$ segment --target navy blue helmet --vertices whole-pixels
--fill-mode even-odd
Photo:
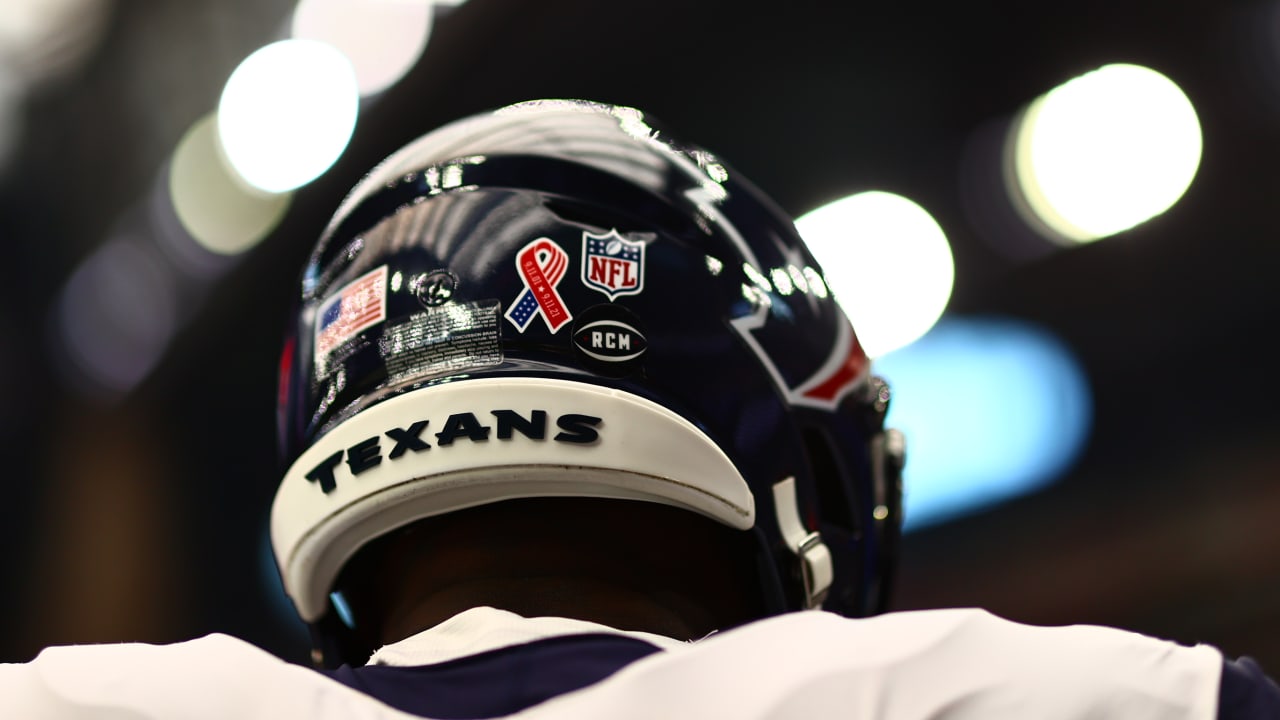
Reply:
[[[508,499],[555,496],[617,498],[661,503],[704,515],[752,537],[759,556],[759,601],[768,613],[819,607],[854,616],[883,610],[900,518],[901,436],[882,425],[889,397],[790,218],[715,155],[675,141],[635,108],[547,99],[457,121],[414,141],[375,168],[345,199],[313,252],[302,276],[297,323],[286,343],[281,375],[280,428],[288,467],[272,510],[272,540],[285,587],[302,618],[326,636],[343,632],[330,594],[345,563],[370,541],[423,518]]]

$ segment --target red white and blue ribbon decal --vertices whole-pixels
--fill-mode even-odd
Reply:
[[[556,288],[564,275],[569,263],[568,254],[557,244],[549,238],[540,238],[525,245],[517,255],[516,266],[526,289],[506,311],[505,316],[522,333],[526,330],[535,315],[541,314],[548,328],[553,334],[573,318]]]

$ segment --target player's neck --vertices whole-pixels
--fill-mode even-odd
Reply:
[[[478,580],[453,586],[390,608],[380,633],[383,644],[405,638],[439,624],[460,613],[475,607],[486,606],[506,610],[525,617],[563,617],[593,622],[622,630],[647,632],[683,640],[698,639],[717,629],[709,614],[675,594],[646,593],[593,578],[545,576]]]

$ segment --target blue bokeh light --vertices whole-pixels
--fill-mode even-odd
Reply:
[[[919,529],[1043,487],[1060,476],[1078,456],[1088,436],[1092,418],[1092,398],[1085,374],[1067,346],[1050,332],[1029,323],[1008,318],[946,317],[921,339],[876,361],[875,372],[888,380],[894,391],[887,422],[905,433],[908,451],[904,480],[905,530]]]

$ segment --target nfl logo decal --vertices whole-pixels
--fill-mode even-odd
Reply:
[[[602,236],[583,233],[583,254],[581,270],[581,279],[586,286],[602,292],[613,302],[618,296],[637,294],[643,291],[645,246],[643,242],[626,240],[614,229]]]

